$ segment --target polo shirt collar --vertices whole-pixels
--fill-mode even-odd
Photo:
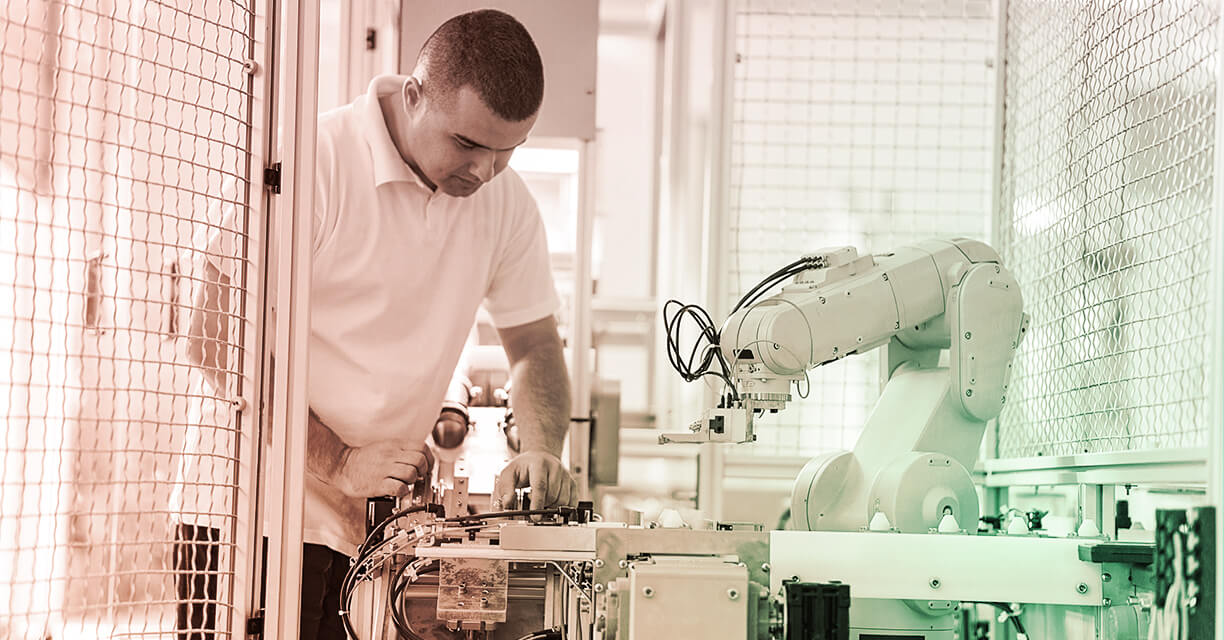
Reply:
[[[411,182],[428,191],[432,191],[403,160],[391,138],[388,127],[379,103],[379,97],[401,91],[408,76],[396,75],[376,76],[371,82],[365,95],[359,98],[356,110],[361,129],[370,149],[375,185],[379,186],[391,182],[402,181]]]

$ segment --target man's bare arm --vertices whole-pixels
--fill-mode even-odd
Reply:
[[[533,507],[544,507],[561,504],[571,504],[579,497],[576,485],[559,458],[569,424],[570,404],[569,381],[555,319],[551,317],[525,325],[498,330],[510,364],[512,387],[511,400],[519,430],[522,453],[509,462],[498,478],[495,493],[495,507],[510,508],[514,502],[514,488],[531,486]]]
[[[424,442],[412,443],[401,440],[384,440],[360,447],[350,447],[311,410],[309,414],[309,425],[307,449],[307,473],[324,483],[333,486],[349,497],[374,497],[406,494],[419,478],[429,478],[434,459],[432,453]]]
[[[309,426],[307,446],[306,469],[309,474],[326,483],[332,484],[338,476],[351,449],[328,427],[320,420],[314,411],[310,409],[308,420]]]
[[[555,319],[551,317],[525,325],[498,330],[509,361],[512,384],[512,403],[519,428],[522,451],[543,451],[559,457],[570,420],[570,386],[561,343]]]
[[[227,343],[229,339],[228,318],[230,279],[210,262],[205,262],[203,281],[194,299],[188,336],[188,358],[199,370],[216,394],[222,394],[226,391]]]

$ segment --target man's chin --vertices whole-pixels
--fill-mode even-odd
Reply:
[[[481,187],[480,183],[469,183],[461,181],[445,182],[444,192],[451,197],[467,197],[475,193]]]

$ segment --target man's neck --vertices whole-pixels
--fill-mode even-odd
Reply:
[[[428,179],[413,158],[409,150],[402,134],[408,123],[405,115],[401,97],[394,94],[386,94],[378,97],[380,109],[391,140],[397,151],[402,159],[422,182],[433,191],[437,191],[437,186]]]

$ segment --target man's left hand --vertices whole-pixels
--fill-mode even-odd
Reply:
[[[526,487],[531,488],[531,505],[532,509],[574,505],[579,496],[575,482],[558,457],[543,451],[527,451],[510,460],[500,474],[495,484],[492,509],[496,511],[516,508],[515,489]]]

